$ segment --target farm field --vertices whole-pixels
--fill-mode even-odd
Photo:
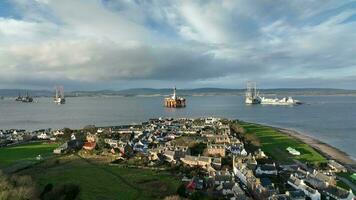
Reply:
[[[274,159],[278,161],[283,164],[287,164],[295,162],[292,160],[297,160],[305,162],[312,164],[317,164],[322,163],[327,161],[323,156],[308,145],[302,142],[297,139],[282,133],[279,131],[271,127],[251,123],[243,122],[239,122],[240,126],[245,130],[245,135],[251,139],[254,140],[253,143],[257,144],[262,150]],[[294,156],[288,153],[286,148],[291,147],[299,151],[302,154],[299,156]]]
[[[35,143],[27,144],[15,146],[10,147],[0,148],[0,168],[4,168],[9,167],[12,165],[24,163],[28,163],[35,162],[36,160],[36,156],[41,155],[42,157],[51,156],[53,151],[58,145],[55,143],[45,143],[37,142]]]
[[[30,175],[35,179],[38,184],[39,188],[43,189],[49,183],[54,185],[63,184],[74,184],[79,186],[80,190],[78,199],[104,199],[161,199],[167,196],[176,194],[178,188],[181,180],[164,171],[157,172],[153,170],[145,169],[121,168],[123,167],[99,164],[81,158],[75,155],[58,158],[55,158],[39,164],[29,169],[23,171],[20,173]]]

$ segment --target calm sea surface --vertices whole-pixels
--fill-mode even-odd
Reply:
[[[0,129],[7,129],[14,128],[31,130],[43,128],[61,128],[65,127],[74,128],[81,128],[86,125],[93,124],[100,126],[117,125],[145,121],[150,118],[165,117],[200,117],[209,116],[224,117],[234,119],[238,119],[281,127],[293,129],[309,135],[334,146],[346,152],[356,159],[356,96],[300,96],[296,98],[308,103],[300,106],[270,106],[256,105],[250,106],[243,104],[243,96],[195,96],[187,98],[188,106],[182,109],[170,109],[162,107],[162,97],[85,97],[67,98],[67,103],[64,105],[55,105],[50,98],[38,98],[36,103],[29,104],[17,102],[12,99],[0,100]]]

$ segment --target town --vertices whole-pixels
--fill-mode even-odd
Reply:
[[[350,170],[334,160],[328,160],[322,165],[313,165],[301,162],[285,163],[275,159],[276,155],[270,155],[262,150],[264,148],[252,144],[243,133],[244,129],[238,120],[232,120],[209,117],[195,119],[181,118],[177,119],[167,118],[156,118],[139,124],[104,127],[87,126],[78,130],[65,129],[59,130],[44,129],[30,132],[25,130],[6,130],[0,131],[0,147],[12,146],[30,142],[43,141],[58,143],[58,147],[53,150],[53,154],[60,156],[74,153],[86,159],[101,159],[113,166],[119,165],[128,167],[172,171],[181,181],[181,185],[176,193],[182,198],[198,199],[203,198],[244,200],[242,199],[294,200],[309,199],[313,200],[328,199],[353,200],[355,196],[352,190],[345,189],[337,185],[338,179],[335,173],[346,172]],[[293,156],[299,156],[305,152],[291,145],[283,153]],[[40,154],[35,159],[44,159]]]

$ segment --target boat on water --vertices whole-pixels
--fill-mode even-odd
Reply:
[[[275,98],[268,98],[262,97],[260,98],[261,100],[261,104],[270,105],[298,105],[303,103],[298,100],[296,100],[291,97],[285,97],[281,99]]]
[[[59,104],[65,104],[66,101],[64,95],[64,90],[63,86],[56,86],[55,88],[55,92],[54,103]]]
[[[259,95],[259,93],[257,90],[256,83],[254,82],[248,82],[247,85],[245,99],[245,103],[248,104],[254,104],[273,105],[298,105],[302,104],[302,102],[298,100],[296,100],[291,97],[285,97],[281,99],[275,98],[267,98]]]
[[[19,94],[19,96],[14,100],[17,101],[22,101],[23,97]]]
[[[19,94],[19,96],[14,100],[17,101],[24,102],[25,103],[29,103],[33,102],[33,97],[31,97],[27,92],[27,95],[25,96],[21,96],[21,94]]]
[[[257,91],[256,84],[255,82],[247,82],[246,92],[245,97],[245,103],[248,104],[260,104],[261,102],[261,100],[259,96]]]

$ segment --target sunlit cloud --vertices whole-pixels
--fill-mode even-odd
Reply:
[[[52,88],[51,84],[60,82],[73,88],[97,85],[103,88],[125,88],[125,82],[130,87],[169,87],[177,83],[184,87],[243,87],[245,81],[252,80],[260,82],[263,87],[309,87],[330,87],[355,88],[356,81],[351,78],[355,76],[356,61],[355,56],[356,42],[356,2],[335,0],[305,1],[296,0],[288,1],[271,0],[267,1],[219,1],[215,0],[205,1],[153,1],[149,2],[109,0],[80,0],[76,1],[66,0],[15,0],[5,4],[11,12],[0,13],[0,87],[8,87],[12,85],[31,88]],[[119,82],[117,86],[111,86]]]

